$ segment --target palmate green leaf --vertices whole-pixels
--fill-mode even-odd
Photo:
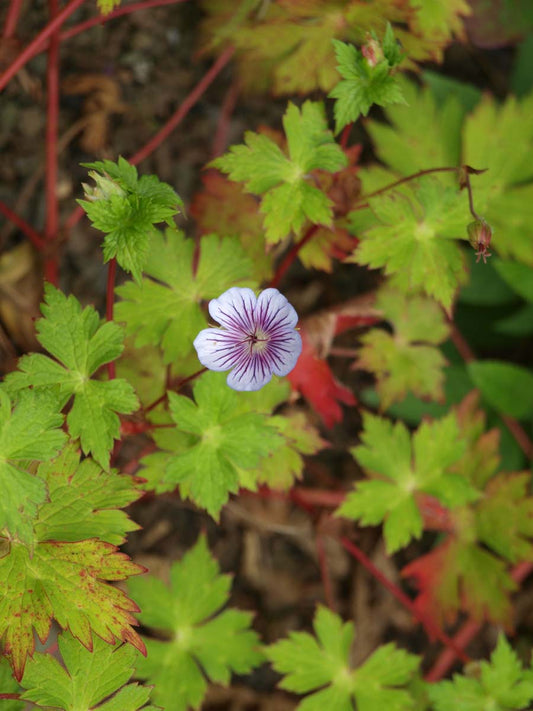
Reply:
[[[85,187],[87,200],[78,200],[90,219],[94,227],[106,233],[103,246],[104,260],[108,261],[114,257],[124,270],[131,272],[136,282],[140,283],[142,271],[147,257],[150,236],[156,224],[164,222],[171,224],[172,217],[183,207],[183,202],[171,187],[152,175],[138,178],[137,169],[120,156],[117,163],[107,160],[86,164],[84,166],[92,169],[89,174],[96,182],[96,188]],[[109,12],[115,0],[104,0],[106,7],[105,12]]]
[[[373,103],[382,106],[395,103],[405,103],[400,85],[391,73],[391,69],[401,61],[400,52],[394,37],[391,25],[388,23],[382,48],[374,38],[375,52],[381,54],[371,63],[356,47],[337,40],[332,40],[338,64],[337,69],[343,78],[328,95],[335,99],[334,112],[336,124],[336,133],[338,133],[348,124],[356,121],[360,115],[366,116]]]
[[[466,446],[464,454],[453,467],[454,472],[465,477],[481,492],[480,498],[467,506],[454,508],[448,512],[447,533],[430,553],[419,557],[403,569],[402,575],[414,578],[419,591],[415,603],[422,613],[440,622],[453,623],[459,611],[463,611],[480,623],[487,618],[496,624],[510,625],[512,621],[512,605],[509,594],[518,587],[510,574],[509,565],[533,558],[533,498],[529,493],[529,476],[527,472],[507,474],[498,472],[500,466],[498,429],[485,432],[485,414],[477,408],[478,395],[470,393],[456,410],[462,439]]]
[[[434,301],[421,297],[409,297],[394,289],[386,288],[380,290],[376,302],[376,306],[393,327],[393,334],[373,328],[360,338],[361,345],[357,365],[373,372],[377,379],[376,388],[380,396],[380,405],[385,411],[393,402],[402,400],[409,391],[420,397],[428,397],[439,400],[443,398],[444,368],[446,361],[440,350],[435,346],[445,340],[448,335],[448,331],[443,312]]]
[[[145,638],[148,653],[146,659],[140,659],[137,668],[138,676],[154,685],[153,699],[155,703],[173,711],[185,711],[190,708],[199,709],[207,689],[207,679],[227,686],[233,673],[246,674],[263,660],[258,648],[259,640],[255,632],[250,629],[251,614],[233,609],[220,610],[228,603],[231,580],[229,576],[219,574],[218,564],[210,555],[205,538],[201,536],[195,546],[185,554],[182,560],[173,564],[170,573],[170,588],[154,576],[130,580],[130,592],[142,609],[140,619],[145,626],[163,632],[168,641]]]
[[[137,711],[149,701],[151,689],[135,684],[127,684],[134,671],[134,667],[139,654],[134,648],[128,645],[111,645],[95,636],[92,652],[86,649],[68,633],[63,633],[57,639],[64,666],[59,663],[51,654],[36,654],[28,663],[21,683],[25,690],[21,698],[43,706],[57,708],[66,711],[79,711],[84,708],[96,711]]]
[[[460,438],[456,415],[452,414],[432,423],[424,422],[411,438],[406,426],[399,422],[394,425],[388,420],[368,414],[364,416],[364,428],[361,437],[363,443],[352,451],[354,457],[374,477],[368,481],[358,482],[354,492],[349,494],[345,501],[337,511],[338,515],[358,520],[363,525],[376,525],[384,521],[384,536],[387,550],[390,554],[405,546],[413,539],[422,536],[423,520],[415,499],[416,492],[424,492],[433,496],[448,507],[457,507],[478,498],[479,492],[464,476],[451,472],[450,468],[460,459],[465,449],[465,444]]]
[[[525,709],[530,707],[530,703],[533,699],[533,671],[524,669],[518,657],[504,636],[500,635],[497,646],[490,658],[490,662],[482,661],[478,664],[470,666],[470,675],[454,675],[453,681],[444,681],[426,686],[427,692],[435,711],[447,711],[453,707],[463,711],[484,711],[489,708],[495,711],[507,711],[511,709]]]
[[[165,237],[159,233],[153,234],[150,244],[150,252],[145,269],[145,277],[140,285],[130,282],[118,288],[117,292],[124,300],[116,305],[116,319],[125,322],[127,333],[135,337],[136,346],[153,345],[163,348],[165,364],[185,357],[192,349],[192,342],[199,331],[207,326],[200,304],[201,300],[214,298],[230,287],[239,284],[243,286],[256,286],[248,279],[252,269],[251,261],[244,252],[237,238],[219,238],[215,235],[204,236],[201,241],[200,256],[197,271],[193,274],[194,241],[186,238],[183,233],[168,229]]]
[[[287,140],[287,155],[267,136],[250,132],[245,135],[245,145],[232,146],[227,154],[214,160],[211,165],[228,174],[231,180],[243,182],[247,191],[264,196],[259,210],[265,215],[266,241],[274,243],[284,239],[292,230],[298,235],[306,219],[315,224],[330,225],[333,218],[330,199],[310,181],[309,172],[318,169],[333,173],[347,165],[347,160],[341,148],[334,142],[332,134],[328,129],[323,104],[316,102],[306,101],[300,110],[290,102],[284,116],[283,123]]]
[[[35,534],[39,540],[78,541],[91,538],[96,538],[117,545],[123,543],[128,532],[140,528],[121,510],[141,496],[142,490],[134,482],[130,476],[120,475],[115,471],[105,472],[92,458],[86,458],[80,462],[80,454],[73,445],[69,445],[55,459],[40,465],[37,473],[39,478],[45,482],[48,495],[48,500],[41,504],[35,524]]]
[[[18,370],[7,377],[5,383],[9,392],[16,394],[30,386],[35,390],[57,395],[60,410],[73,395],[73,404],[67,416],[67,422],[71,436],[75,438],[79,437],[84,454],[91,453],[98,463],[107,468],[114,439],[118,438],[120,425],[118,414],[129,414],[138,408],[138,401],[132,387],[124,380],[100,381],[90,380],[91,376],[103,365],[117,358],[123,350],[123,338],[122,329],[112,321],[101,325],[99,316],[92,306],[83,309],[73,295],[68,297],[48,283],[45,289],[45,302],[41,308],[44,317],[37,322],[37,338],[56,360],[41,354],[31,354],[20,358]]]
[[[0,489],[2,493],[0,500],[0,530],[5,528],[12,535],[25,540],[31,539],[32,523],[39,504],[43,502],[46,496],[46,489],[42,479],[27,471],[26,464],[28,460],[46,461],[54,457],[67,438],[61,430],[63,418],[58,412],[54,399],[33,391],[23,391],[14,407],[5,391],[0,389]]]
[[[238,394],[226,386],[224,374],[207,372],[196,383],[193,389],[195,402],[186,397],[169,392],[170,413],[178,431],[190,436],[190,444],[181,451],[169,457],[162,483],[167,487],[179,485],[182,496],[191,498],[196,504],[206,509],[213,517],[217,518],[230,493],[236,492],[239,486],[239,467],[246,470],[256,468],[262,459],[279,445],[279,436],[274,428],[269,426],[267,416],[259,413],[242,412]]]
[[[136,621],[131,614],[139,609],[122,591],[105,582],[123,580],[129,576],[138,574],[144,570],[132,562],[112,545],[96,539],[74,542],[36,541],[30,557],[29,547],[14,541],[10,543],[9,552],[0,559],[0,585],[2,592],[0,603],[0,637],[4,637],[6,654],[10,657],[17,679],[22,677],[27,657],[34,650],[34,630],[42,642],[48,637],[52,616],[62,628],[68,628],[87,649],[91,648],[94,633],[110,644],[118,640],[128,641],[140,650],[145,650],[142,641],[131,626]]]
[[[351,711],[355,707],[360,711],[371,711],[384,708],[400,711],[408,711],[414,708],[413,700],[409,692],[404,688],[412,679],[419,665],[419,658],[398,649],[392,644],[382,646],[357,669],[351,669],[349,662],[350,651],[354,638],[354,629],[351,623],[343,623],[339,617],[325,607],[319,606],[313,624],[316,638],[307,633],[293,632],[287,638],[267,647],[266,652],[276,671],[285,675],[280,684],[281,688],[301,694],[314,691],[296,707],[301,711],[321,711],[326,708],[342,711]]]
[[[455,293],[466,278],[464,259],[460,248],[456,241],[461,238],[469,221],[466,197],[453,188],[443,185],[435,176],[427,176],[406,187],[368,199],[373,215],[369,215],[367,210],[358,210],[350,214],[353,234],[361,240],[351,260],[375,268],[384,268],[385,274],[392,277],[391,283],[405,292],[421,291],[439,301],[446,309],[450,309]]]

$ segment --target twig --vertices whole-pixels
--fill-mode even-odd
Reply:
[[[333,611],[335,611],[335,605],[331,577],[329,571],[323,537],[319,533],[316,536],[316,546],[319,565],[324,591],[324,596],[327,606]]]
[[[375,197],[403,184],[412,181],[429,174],[445,172],[459,172],[460,168],[450,166],[446,167],[440,167],[421,170],[415,173],[397,180],[385,186],[370,193],[363,194],[353,205],[357,206],[359,202],[368,200],[368,198]]]
[[[218,58],[195,87],[184,100],[176,111],[164,125],[150,140],[147,144],[136,153],[129,160],[133,165],[137,165],[144,160],[166,139],[185,117],[190,110],[201,97],[216,77],[229,62],[234,52],[234,48],[227,48]],[[77,224],[84,214],[82,207],[76,207],[66,220],[65,227],[67,231]]]
[[[212,157],[214,158],[222,154],[226,148],[228,137],[230,119],[235,109],[240,92],[240,85],[235,81],[230,86],[224,98],[221,109],[213,142]]]
[[[0,211],[3,215],[20,229],[30,240],[38,250],[42,250],[44,247],[44,241],[40,234],[20,216],[14,212],[4,203],[0,200]]]
[[[57,241],[59,224],[58,215],[57,182],[57,145],[59,98],[59,39],[58,32],[56,31],[51,34],[49,46],[46,76],[47,84],[47,118],[45,140],[46,157],[45,162],[45,181],[46,215],[44,237],[48,247],[52,247]],[[58,256],[56,250],[51,249],[45,259],[44,270],[46,280],[54,285],[58,285]],[[49,11],[51,20],[55,19],[59,9],[58,0],[48,0]]]
[[[85,0],[71,0],[71,2],[56,15],[23,51],[18,56],[0,77],[0,92],[25,64],[34,56],[41,51],[41,46],[63,23],[69,16],[85,2]]]

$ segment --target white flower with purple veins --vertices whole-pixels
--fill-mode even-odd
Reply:
[[[221,328],[210,328],[202,330],[195,339],[194,343],[200,362],[210,370],[219,371],[231,370],[227,378],[227,383],[231,388],[241,391],[257,391],[271,380],[272,375],[285,376],[294,368],[302,349],[302,338],[295,329],[298,318],[296,311],[284,296],[275,288],[266,289],[257,296],[248,288],[232,287],[217,298],[210,301],[209,310],[210,316],[220,324]]]

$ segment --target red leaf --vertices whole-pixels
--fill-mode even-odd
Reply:
[[[327,427],[331,427],[342,420],[343,414],[339,402],[349,405],[355,405],[357,401],[352,392],[335,378],[327,362],[323,359],[319,358],[305,331],[301,330],[303,345],[302,352],[296,366],[288,376],[292,388],[299,391],[310,403],[321,417]]]

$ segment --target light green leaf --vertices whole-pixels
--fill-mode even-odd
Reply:
[[[533,373],[525,368],[514,364],[492,360],[472,362],[468,364],[468,371],[471,378],[489,404],[499,412],[519,419],[527,417],[533,412]]]
[[[92,652],[86,649],[68,633],[62,633],[58,639],[58,646],[64,663],[64,667],[50,654],[37,654],[28,662],[21,685],[26,689],[22,698],[43,706],[50,706],[68,711],[77,711],[90,708],[96,711],[137,711],[149,700],[150,689],[135,684],[125,685],[133,674],[134,666],[138,653],[134,648],[128,645],[115,646],[95,637]]]
[[[140,617],[144,625],[164,632],[169,641],[165,642],[153,639],[146,639],[148,652],[147,659],[140,659],[137,675],[155,685],[153,696],[154,702],[174,711],[185,711],[191,707],[199,708],[207,688],[206,678],[224,685],[229,685],[232,672],[246,674],[263,660],[258,648],[259,638],[250,628],[251,614],[233,609],[220,610],[227,604],[231,582],[229,576],[220,575],[218,565],[209,552],[205,538],[201,537],[182,559],[172,565],[170,588],[154,577],[140,578],[130,581],[130,592],[142,609]]]

